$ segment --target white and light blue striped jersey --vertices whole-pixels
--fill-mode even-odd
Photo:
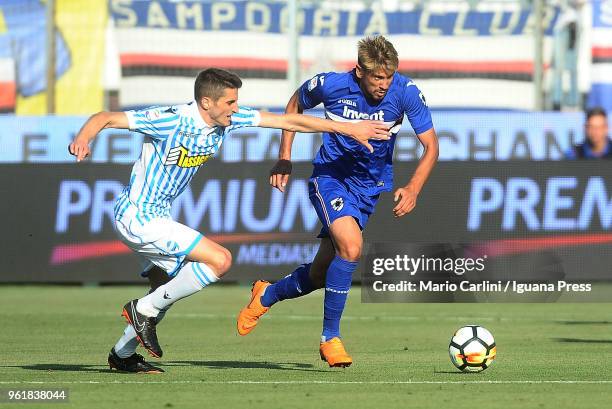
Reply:
[[[155,217],[169,217],[172,202],[187,186],[199,168],[203,164],[217,152],[227,134],[237,128],[258,126],[260,122],[260,111],[240,106],[238,113],[232,115],[231,125],[227,127],[210,126],[201,118],[196,101],[187,104],[164,107],[153,107],[143,110],[126,112],[130,130],[143,133],[145,137],[140,157],[134,164],[129,183],[119,197],[115,206],[115,217],[120,219],[129,207],[136,207],[136,216],[141,222],[150,220]]]

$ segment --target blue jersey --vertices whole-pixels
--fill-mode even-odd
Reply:
[[[612,139],[608,138],[605,149],[601,153],[597,154],[592,150],[590,143],[586,141],[580,144],[574,146],[565,153],[565,159],[612,159]]]
[[[368,119],[382,121],[391,127],[391,139],[387,141],[369,141],[375,150],[372,154],[363,146],[351,138],[340,134],[323,133],[323,143],[313,162],[314,168],[313,177],[325,175],[350,183],[354,187],[369,195],[391,190],[393,185],[393,176],[392,161],[395,142],[405,113],[416,135],[433,128],[431,116],[424,97],[413,81],[399,74],[395,73],[388,91],[384,98],[376,103],[368,101],[361,90],[355,72],[337,73],[332,72],[319,74],[304,83],[299,90],[299,103],[302,108],[309,109],[323,103],[327,119],[338,121],[356,121]]]
[[[231,125],[227,127],[211,126],[205,123],[200,114],[195,101],[188,104],[166,107],[154,107],[138,111],[126,111],[130,130],[146,134],[141,155],[134,165],[129,183],[119,197],[115,206],[116,217],[120,218],[130,206],[136,208],[137,217],[142,221],[157,217],[169,217],[172,201],[186,188],[198,169],[218,151],[226,135],[236,128],[260,125],[260,112],[241,106],[238,113],[232,115]]]

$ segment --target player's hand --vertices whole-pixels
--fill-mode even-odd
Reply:
[[[280,159],[273,167],[270,172],[270,185],[282,192],[285,193],[285,188],[289,180],[290,175],[292,171],[292,164],[290,160]]]
[[[396,189],[394,196],[394,201],[397,203],[393,210],[394,217],[398,218],[403,216],[407,214],[414,209],[416,205],[416,201],[418,194],[413,189],[406,187]]]
[[[371,154],[374,150],[368,141],[369,139],[378,140],[389,140],[390,138],[388,126],[383,123],[385,122],[377,121],[371,121],[363,121],[352,123],[346,123],[347,127],[346,135],[354,139],[368,149]]]
[[[68,147],[69,153],[75,156],[78,163],[90,155],[91,151],[88,142],[78,138],[76,138]]]

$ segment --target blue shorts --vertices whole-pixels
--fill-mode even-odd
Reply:
[[[329,227],[337,218],[348,216],[352,216],[356,221],[363,232],[370,216],[373,212],[379,197],[379,193],[372,197],[360,192],[358,189],[351,186],[331,177],[323,176],[318,176],[309,179],[309,197],[323,226],[320,233],[317,237],[321,238],[325,237],[329,237]]]

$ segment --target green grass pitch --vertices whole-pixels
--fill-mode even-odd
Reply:
[[[568,408],[607,407],[612,398],[612,304],[361,304],[358,287],[351,292],[342,325],[345,343],[355,362],[351,368],[329,369],[318,357],[322,307],[321,292],[276,305],[250,336],[240,337],[235,332],[235,315],[249,298],[249,287],[217,285],[175,305],[157,330],[165,355],[159,362],[167,372],[156,376],[112,373],[105,364],[108,352],[125,326],[119,312],[123,303],[144,293],[143,287],[1,287],[0,338],[1,342],[0,389],[69,388],[69,402],[58,407],[101,408],[326,408],[429,408]],[[473,322],[492,331],[498,346],[498,357],[490,368],[479,374],[461,374],[451,365],[446,347],[456,328]],[[0,407],[47,408],[49,404],[20,404],[0,403]]]

